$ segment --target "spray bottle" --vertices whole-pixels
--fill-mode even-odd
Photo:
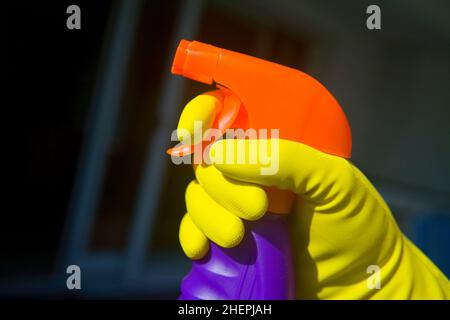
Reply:
[[[325,87],[316,80],[301,71],[250,56],[195,41],[181,40],[176,52],[172,67],[172,73],[210,85],[214,84],[220,89],[223,99],[223,108],[216,118],[212,126],[223,132],[230,128],[250,129],[278,129],[279,138],[300,142],[323,152],[346,158],[351,157],[351,131],[345,115],[338,103]],[[193,262],[192,269],[182,281],[180,299],[193,299],[274,300],[291,299],[295,297],[293,261],[285,216],[291,209],[296,196],[292,193],[274,188],[266,188],[269,204],[268,211],[262,219],[252,222],[246,222],[246,235],[238,246],[230,249],[222,248],[212,243],[209,252],[206,257]],[[168,150],[170,154],[182,156],[193,152],[195,146],[182,146]]]

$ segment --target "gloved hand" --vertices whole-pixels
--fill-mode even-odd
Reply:
[[[365,176],[348,160],[323,153],[300,143],[284,140],[267,140],[268,144],[278,143],[278,171],[272,175],[261,175],[261,167],[267,167],[267,163],[243,164],[223,161],[230,146],[236,153],[240,145],[248,156],[250,140],[219,140],[211,147],[210,155],[213,166],[199,165],[194,169],[197,180],[189,184],[186,191],[187,214],[182,219],[179,235],[181,245],[187,256],[193,259],[199,259],[207,253],[210,240],[225,248],[238,245],[245,232],[242,219],[256,220],[264,214],[269,204],[263,186],[273,186],[294,192],[298,195],[293,215],[292,234],[297,282],[297,297],[311,299],[435,299],[450,298],[450,285],[448,280],[432,262],[413,244],[400,231],[387,205]],[[207,125],[211,124],[220,102],[212,95],[201,95],[186,105],[180,119],[179,128],[191,129],[193,120],[201,120]],[[380,289],[368,286],[370,274],[367,268],[374,265],[379,268]]]

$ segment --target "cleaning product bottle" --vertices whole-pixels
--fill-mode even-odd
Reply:
[[[199,42],[182,40],[177,48],[171,72],[207,84],[216,84],[223,96],[223,107],[212,125],[223,133],[230,128],[265,130],[269,135],[263,138],[271,138],[269,129],[278,129],[278,138],[296,141],[310,146],[320,151],[346,158],[351,157],[351,131],[345,115],[334,97],[315,79],[300,71],[271,62]],[[272,188],[267,188],[269,203],[268,211],[262,219],[252,222],[246,222],[246,234],[243,240],[237,247],[229,249],[219,247],[212,243],[209,253],[202,259],[193,262],[192,270],[182,281],[180,299],[294,299],[294,274],[290,243],[284,214],[289,212],[295,197],[293,193]],[[168,151],[173,155],[183,156],[194,151],[194,146],[181,145]]]

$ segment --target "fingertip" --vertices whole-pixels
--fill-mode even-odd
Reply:
[[[243,219],[252,221],[261,218],[267,210],[268,203],[268,199],[265,191],[262,187],[255,184],[248,183],[225,177],[215,166],[197,166],[195,170],[195,174],[198,182],[211,198],[213,198],[217,203],[236,215]]]
[[[246,209],[241,211],[246,215],[241,217],[250,221],[254,221],[262,218],[267,211],[268,205],[268,198],[266,192],[262,188],[258,187],[253,187],[250,194],[246,197],[245,208]]]
[[[201,186],[199,184],[196,180],[192,180],[188,185],[186,188],[185,193],[185,197],[186,205],[190,204],[189,203],[189,201],[192,196],[192,195],[196,194],[197,189]]]
[[[194,98],[187,103],[183,110],[179,120],[177,130],[179,140],[183,142],[184,136],[182,133],[188,132],[191,136],[194,135],[196,123],[201,123],[202,129],[205,130],[211,128],[217,113],[222,107],[222,103],[217,94],[211,93],[204,93]]]
[[[188,186],[186,193],[186,204],[189,216],[201,232],[209,239],[220,246],[228,248],[236,246],[241,241],[244,234],[244,224],[240,218],[219,204],[213,199],[208,194],[198,182],[194,180]]]
[[[220,246],[224,248],[232,248],[240,244],[245,234],[245,228],[243,223],[241,219],[236,219],[233,224],[228,225],[223,227],[228,229],[222,233],[222,237],[211,240]]]
[[[197,228],[188,214],[185,214],[180,224],[179,233],[179,240],[184,253],[189,258],[195,260],[201,259],[206,255],[209,250],[209,242],[205,235]]]

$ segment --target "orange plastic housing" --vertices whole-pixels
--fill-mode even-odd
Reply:
[[[173,62],[172,73],[180,75],[207,84],[215,83],[226,92],[236,95],[241,102],[240,109],[232,108],[230,112],[238,112],[238,114],[222,114],[218,117],[226,117],[235,119],[234,127],[259,129],[279,129],[279,137],[303,143],[323,152],[350,159],[352,146],[351,130],[346,117],[339,104],[326,88],[310,76],[300,71],[271,62],[195,41],[181,40]]]

